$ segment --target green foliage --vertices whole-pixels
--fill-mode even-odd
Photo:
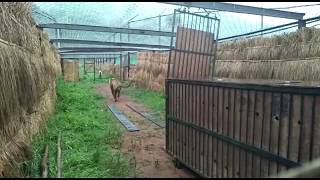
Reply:
[[[63,137],[62,152],[63,162],[62,177],[119,177],[128,176],[132,173],[129,158],[124,155],[120,152],[122,134],[123,130],[120,124],[114,118],[111,112],[107,111],[104,102],[104,98],[95,92],[91,74],[82,76],[80,83],[66,83],[60,78],[57,83],[57,95],[58,97],[55,114],[48,120],[47,128],[47,132],[42,134],[37,135],[33,141],[33,158],[27,164],[29,171],[29,175],[33,177],[39,177],[39,166],[45,145],[49,143],[49,177],[56,177],[56,159],[57,137],[61,130]]]

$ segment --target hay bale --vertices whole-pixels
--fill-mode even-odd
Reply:
[[[80,80],[79,71],[79,61],[70,61],[64,60],[64,77],[65,81],[70,82],[78,82]]]
[[[55,82],[56,78],[61,72],[59,60],[59,56],[54,48],[49,42],[47,35],[36,28],[31,16],[30,3],[14,2],[0,2],[0,74],[1,78],[0,85],[0,176],[16,176],[18,173],[18,164],[26,155],[27,148],[33,134],[38,132],[45,121],[49,114],[53,112],[55,101]]]

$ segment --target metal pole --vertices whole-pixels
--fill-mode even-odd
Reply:
[[[130,68],[130,53],[128,51],[128,79],[130,76],[129,77]]]
[[[262,10],[263,12],[261,16],[261,30],[263,30],[263,19],[264,9]],[[263,36],[263,32],[261,32],[261,36]],[[261,7],[262,9],[263,7],[263,2]]]
[[[84,74],[86,74],[86,70],[85,67],[86,63],[86,59],[84,57]]]
[[[94,59],[94,82],[95,80],[95,69],[96,59]]]
[[[130,22],[128,22],[127,24],[128,30],[130,27]],[[128,44],[130,41],[130,34],[128,34]]]
[[[120,75],[120,80],[122,80],[122,71],[121,73],[122,69],[122,54],[120,54],[120,71],[119,69]]]
[[[161,31],[161,15],[159,15],[159,25],[158,30]],[[159,36],[158,41],[159,46],[161,41],[161,36]]]

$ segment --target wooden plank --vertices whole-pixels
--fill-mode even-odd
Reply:
[[[219,87],[218,90],[218,131],[216,131],[220,134],[222,134],[223,118],[223,89]],[[220,140],[218,140],[218,145],[217,143],[218,151],[218,159],[217,166],[218,174],[218,178],[221,178],[223,175],[223,163],[222,165],[223,158],[222,145],[222,141]]]
[[[247,134],[246,141],[248,145],[253,145],[254,122],[255,106],[255,91],[250,90],[248,98],[249,98],[248,103],[248,111],[247,130]],[[253,155],[251,152],[247,152],[246,157],[246,167],[247,165],[246,173],[245,177],[252,177],[253,159]]]
[[[222,130],[222,134],[226,136],[228,136],[228,130],[229,112],[229,88],[224,88],[223,91],[223,117]],[[222,143],[223,161],[222,165],[223,169],[223,177],[228,177],[228,144],[225,142]]]
[[[268,151],[269,151],[270,147],[270,124],[272,113],[271,115],[272,101],[272,93],[270,92],[265,92],[264,97],[264,107],[263,120],[262,127],[263,125],[262,142],[262,149]],[[262,158],[261,161],[261,177],[265,177],[269,176],[269,160]]]
[[[240,137],[241,119],[241,99],[242,101],[241,94],[241,90],[237,89],[235,92],[236,96],[235,103],[235,109],[234,128],[234,139],[238,141],[240,141]],[[233,177],[239,178],[240,176],[240,148],[236,147],[234,147],[234,151],[233,154],[234,158],[233,163]]]
[[[273,93],[272,102],[272,111],[271,128],[271,132],[270,151],[271,153],[278,154],[279,128],[279,123],[281,116],[280,112],[281,102],[281,94],[279,93]],[[270,176],[277,174],[278,164],[277,162],[270,162],[270,171],[269,175],[272,175]]]
[[[247,121],[248,115],[247,117],[248,111],[248,91],[243,89],[241,97],[242,98],[241,103],[241,114],[240,131],[240,138],[241,142],[246,142],[247,127]],[[242,149],[240,149],[240,177],[245,177],[246,175],[246,168],[247,164],[246,163],[246,151]]]
[[[312,118],[312,109],[314,98],[311,96],[304,96],[303,101],[303,111],[302,118],[301,137],[300,144],[299,161],[303,163],[308,162],[310,159],[311,150],[310,147],[311,142]]]
[[[253,143],[254,141],[254,146],[262,148],[261,147],[262,138],[262,134],[263,130],[262,127],[264,112],[263,106],[264,100],[264,92],[258,91],[256,97],[255,116],[254,122],[255,120],[254,127],[254,136]],[[261,161],[261,160],[260,156],[256,155],[253,158],[253,177],[260,177]]]
[[[229,113],[228,126],[229,124],[228,133],[228,137],[235,139],[234,138],[234,129],[235,121],[234,123],[235,115],[235,89],[230,89],[229,94]],[[233,154],[234,150],[234,146],[232,145],[228,145],[228,177],[233,177],[233,158],[234,158]]]
[[[282,157],[287,158],[288,146],[288,142],[289,126],[289,122],[290,106],[291,102],[290,101],[290,94],[286,94],[288,93],[282,95],[281,115],[280,122],[280,128],[279,151],[279,155]],[[284,165],[279,165],[279,172],[287,170],[287,167]]]
[[[319,142],[320,136],[320,102],[320,97],[318,96],[316,96],[315,101],[315,111],[314,115],[315,115],[314,119],[313,130],[312,140],[313,144],[313,148],[311,149],[312,155],[311,159],[315,159],[320,157],[320,140]]]
[[[292,95],[292,111],[290,112],[291,116],[289,127],[289,142],[288,153],[288,157],[290,160],[298,162],[299,150],[300,129],[301,117],[301,108],[302,104],[301,101],[302,99],[300,95],[294,95],[296,94]]]
[[[121,123],[129,132],[139,131],[139,129],[131,122],[130,121],[125,115],[121,112],[113,105],[108,105],[108,107],[110,110],[114,115]]]

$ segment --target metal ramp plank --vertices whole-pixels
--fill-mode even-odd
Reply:
[[[165,124],[158,122],[161,121],[156,119],[148,113],[146,112],[140,112],[128,104],[126,104],[129,108],[143,117],[148,120],[152,122],[158,126],[162,128],[166,127],[165,126]]]
[[[108,105],[108,107],[110,110],[114,115],[122,124],[122,125],[126,127],[128,131],[132,132],[136,131],[140,131],[139,130],[132,122],[130,122],[128,118],[113,105]]]

